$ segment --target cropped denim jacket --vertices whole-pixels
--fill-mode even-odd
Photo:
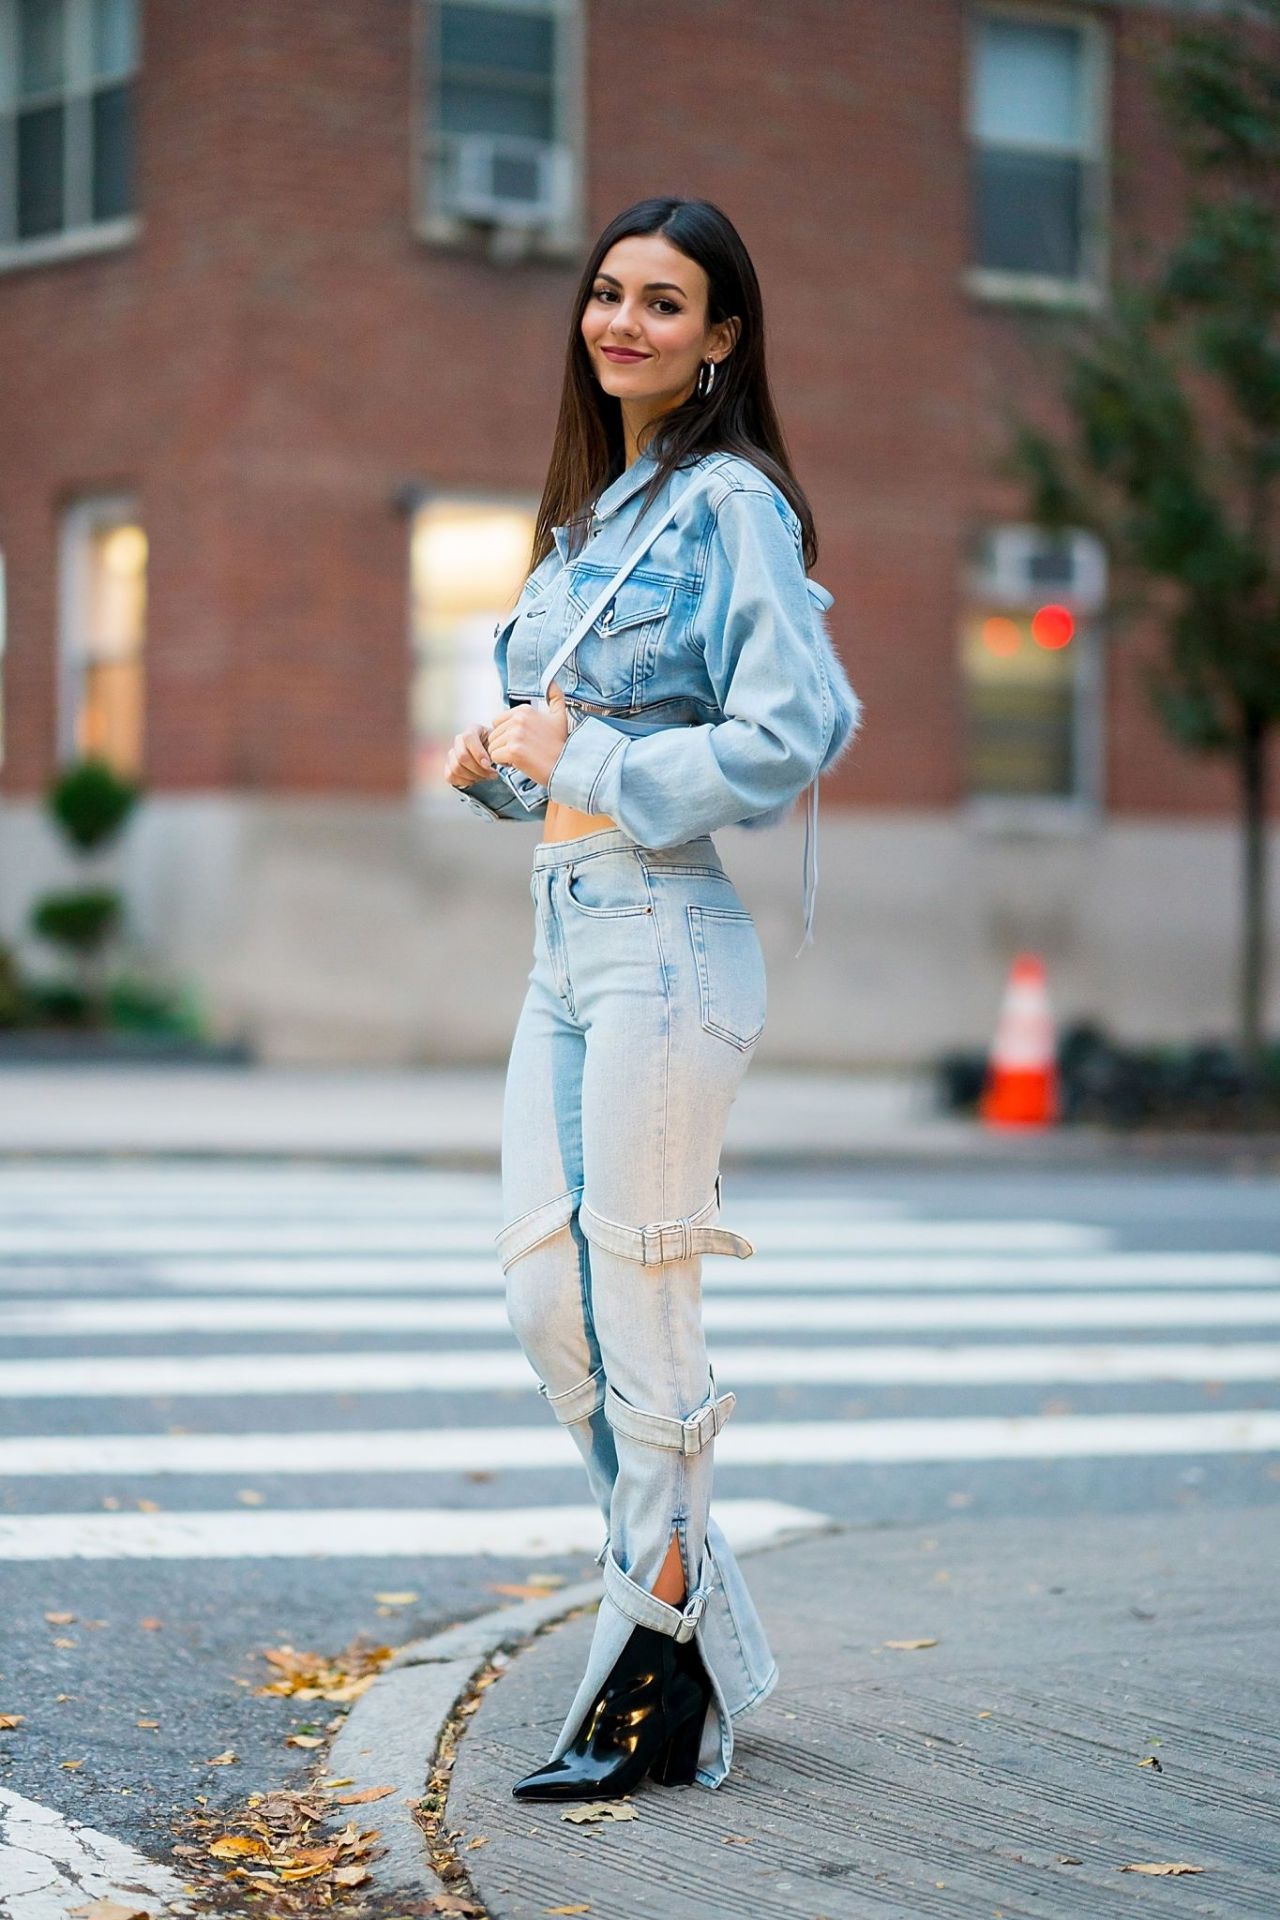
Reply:
[[[811,788],[804,852],[805,939],[809,939],[816,888],[817,779],[841,756],[861,723],[861,705],[834,650],[824,619],[834,595],[805,575],[801,524],[786,498],[762,470],[743,457],[716,451],[671,474],[649,511],[657,516],[696,486],[686,512],[676,512],[556,675],[571,728],[545,787],[517,775],[514,788],[497,775],[458,791],[468,806],[494,820],[528,819],[545,813],[548,796],[584,812],[606,814],[640,846],[671,847],[731,823],[755,828],[779,822],[806,787]],[[652,477],[656,456],[645,452],[606,487],[595,504],[586,541],[570,558],[567,527],[553,529],[554,546],[527,579],[515,606],[495,628],[494,655],[505,701],[538,700],[543,668],[622,563],[640,533],[638,496]]]

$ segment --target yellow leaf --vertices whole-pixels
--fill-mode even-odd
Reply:
[[[591,1910],[589,1904],[582,1904],[548,1908],[543,1910],[544,1914],[551,1915],[578,1915],[587,1913]]]
[[[159,1502],[146,1498],[140,1498],[135,1502],[138,1510],[148,1513],[160,1512],[161,1508]]]
[[[64,1649],[71,1649],[76,1647],[78,1643],[74,1638],[60,1636],[56,1636],[52,1643],[55,1648]]]
[[[52,1625],[68,1625],[74,1623],[76,1616],[72,1611],[46,1611],[44,1615],[46,1622]]]
[[[72,1761],[65,1761],[59,1764],[62,1769],[72,1771],[78,1770],[85,1764],[85,1760],[83,1759]]]
[[[411,1591],[381,1592],[375,1594],[375,1600],[381,1604],[389,1606],[403,1606],[412,1604],[418,1600],[419,1596],[417,1592]]]
[[[324,1745],[324,1737],[320,1736],[290,1733],[285,1739],[286,1746],[295,1748],[308,1750],[318,1748]]]
[[[916,1639],[890,1639],[882,1643],[885,1647],[901,1650],[914,1650],[926,1648],[937,1645],[939,1641],[935,1638],[924,1637]]]
[[[1126,1863],[1120,1867],[1120,1871],[1131,1871],[1148,1875],[1173,1875],[1194,1874],[1204,1872],[1204,1867],[1183,1862],[1163,1863],[1142,1862],[1144,1863]]]
[[[0,1714],[0,1730],[7,1730],[15,1728],[24,1723],[25,1716],[21,1714],[6,1714]]]
[[[361,1884],[368,1876],[368,1869],[358,1864],[351,1864],[336,1868],[332,1877],[335,1884],[342,1886],[353,1886]]]
[[[382,1799],[396,1790],[392,1784],[364,1789],[353,1793],[342,1793],[335,1796],[338,1805],[348,1805],[365,1804]]]
[[[248,1856],[261,1857],[269,1854],[270,1848],[265,1841],[249,1836],[223,1835],[210,1844],[207,1850],[213,1858],[233,1860]]]
[[[354,1784],[354,1777],[335,1777],[321,1780],[318,1784],[322,1789],[329,1790]]]
[[[238,1757],[234,1750],[228,1749],[211,1758],[206,1764],[213,1766],[229,1765],[236,1762]]]
[[[542,1597],[545,1591],[541,1586],[526,1584],[486,1583],[486,1590],[523,1599]]]
[[[160,1724],[157,1720],[151,1719],[139,1719],[134,1723],[138,1728],[145,1729],[158,1729]]]

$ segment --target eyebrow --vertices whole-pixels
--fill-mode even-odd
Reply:
[[[686,290],[676,283],[668,282],[650,282],[644,284],[643,291],[658,290],[662,289],[673,290],[687,297]],[[623,284],[614,276],[606,272],[598,271],[596,278],[602,278],[619,287]]]

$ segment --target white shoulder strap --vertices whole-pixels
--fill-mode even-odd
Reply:
[[[545,702],[554,678],[612,598],[623,581],[649,549],[658,535],[675,516],[691,495],[708,484],[710,476],[703,476],[684,491],[652,525],[633,548],[604,589],[556,651],[542,673],[540,683],[542,698]]]

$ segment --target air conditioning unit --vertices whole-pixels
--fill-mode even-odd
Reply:
[[[505,225],[540,226],[563,218],[568,208],[572,156],[564,146],[525,137],[496,134],[450,135],[443,149],[442,199],[447,210],[455,215]]]
[[[970,557],[969,580],[971,593],[989,602],[1018,607],[1051,600],[1081,613],[1097,612],[1105,605],[1107,578],[1106,551],[1098,537],[1080,528],[1053,534],[1033,524],[1006,524],[985,529],[976,540]]]

